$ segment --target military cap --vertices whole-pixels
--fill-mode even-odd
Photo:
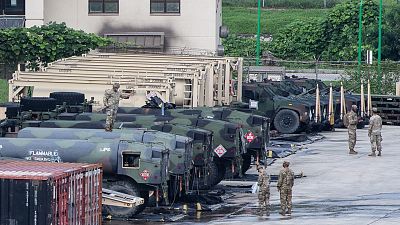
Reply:
[[[284,167],[288,167],[290,164],[290,162],[286,161],[284,161],[283,164]]]
[[[374,107],[373,109],[372,107],[372,112],[377,113],[378,111],[378,109]]]

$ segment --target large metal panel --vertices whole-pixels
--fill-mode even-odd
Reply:
[[[0,224],[11,225],[55,225],[76,225],[80,224],[95,225],[101,225],[101,207],[102,173],[100,165],[40,162],[24,161],[15,161],[5,160],[0,162]]]

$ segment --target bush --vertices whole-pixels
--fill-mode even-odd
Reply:
[[[37,69],[40,64],[47,65],[47,63],[60,59],[82,54],[88,52],[89,50],[108,45],[112,42],[111,41],[93,34],[89,34],[69,28],[64,23],[62,24],[51,23],[48,25],[39,27],[6,29],[0,30],[0,60],[13,65],[23,62],[29,62],[28,67],[31,69]]]

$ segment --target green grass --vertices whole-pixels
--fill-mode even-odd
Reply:
[[[324,6],[324,0],[275,0],[273,1],[269,0],[265,0],[265,7],[280,8],[323,8]],[[224,0],[223,3],[224,6],[249,7],[257,7],[257,0]],[[343,1],[344,0],[327,0],[327,7],[331,7]],[[262,0],[261,0],[261,4],[262,4]]]
[[[7,102],[8,100],[8,84],[6,80],[4,80],[0,79],[0,103]]]
[[[262,33],[272,35],[276,34],[279,29],[292,22],[296,20],[306,20],[312,18],[322,18],[327,14],[328,10],[324,9],[283,9],[281,10],[263,10],[261,17],[262,22],[261,23]],[[235,7],[223,7],[223,24],[228,26],[230,30],[231,34],[256,34],[257,30],[257,9],[253,8]]]

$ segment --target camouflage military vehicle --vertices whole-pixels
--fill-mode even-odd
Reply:
[[[310,102],[304,101],[299,101],[299,99],[285,97],[273,91],[264,83],[250,83],[246,84],[243,84],[243,96],[242,101],[247,104],[251,100],[258,102],[258,109],[254,110],[255,113],[259,115],[271,118],[273,126],[278,132],[289,134],[298,132],[304,130],[310,122],[310,116],[314,106]],[[231,107],[238,110],[248,112],[253,111],[250,110],[248,105],[241,103],[235,103],[231,105]],[[277,88],[275,91],[279,91]]]
[[[107,132],[103,130],[93,129],[79,129],[57,128],[33,128],[29,127],[23,129],[18,132],[18,138],[37,138],[46,139],[89,140],[94,138],[107,139],[112,139],[124,141],[132,141],[146,143],[159,143],[165,146],[169,152],[169,171],[170,175],[169,184],[169,199],[186,193],[189,189],[190,172],[192,168],[192,140],[187,137],[156,131],[151,131],[140,129],[127,129],[117,130],[114,132]],[[181,191],[179,187],[183,187]]]
[[[224,107],[217,108],[197,107],[199,108],[187,109],[171,109],[165,110],[164,115],[179,118],[194,118],[198,117],[225,121],[238,124],[243,127],[247,143],[246,147],[247,147],[248,154],[243,155],[243,172],[247,171],[251,163],[251,154],[255,158],[262,157],[265,161],[266,154],[265,154],[269,141],[269,122],[268,118],[243,112]],[[161,115],[161,109],[153,108],[118,107],[118,113],[123,114],[133,114],[156,115]]]
[[[218,120],[198,118],[180,118],[164,116],[143,115],[123,114],[119,114],[115,120],[119,122],[131,122],[139,124],[149,123],[158,124],[167,123],[184,125],[196,127],[212,131],[214,135],[213,142],[214,148],[214,158],[219,161],[219,165],[229,169],[227,171],[231,172],[228,177],[236,176],[237,175],[241,176],[243,172],[242,170],[243,162],[242,155],[246,154],[247,150],[245,146],[244,134],[243,129],[236,124]],[[90,121],[94,122],[99,121],[105,121],[107,115],[100,113],[81,113],[74,118],[77,120]]]
[[[206,130],[188,126],[172,124],[163,124],[155,125],[149,121],[142,123],[139,122],[135,123],[124,122],[126,123],[114,123],[114,129],[144,128],[180,135],[189,137],[193,139],[193,154],[192,158],[194,166],[195,167],[192,173],[190,185],[191,189],[197,188],[202,189],[207,189],[221,181],[220,177],[224,178],[224,170],[218,170],[217,164],[213,158],[214,154],[213,149],[213,133]],[[101,122],[75,121],[69,120],[50,120],[46,121],[25,121],[22,125],[23,128],[30,127],[55,128],[71,128],[104,129],[105,123]]]
[[[118,217],[130,217],[142,211],[146,205],[149,195],[149,191],[155,191],[162,190],[164,195],[167,196],[168,167],[169,155],[168,151],[163,145],[155,144],[146,144],[122,140],[93,139],[87,140],[77,140],[25,138],[0,138],[0,157],[9,157],[13,158],[37,161],[84,163],[102,163],[104,172],[103,183],[103,187],[112,190],[129,194],[135,196],[140,196],[146,200],[144,205],[131,208],[125,208],[109,206],[104,206],[105,213]]]

